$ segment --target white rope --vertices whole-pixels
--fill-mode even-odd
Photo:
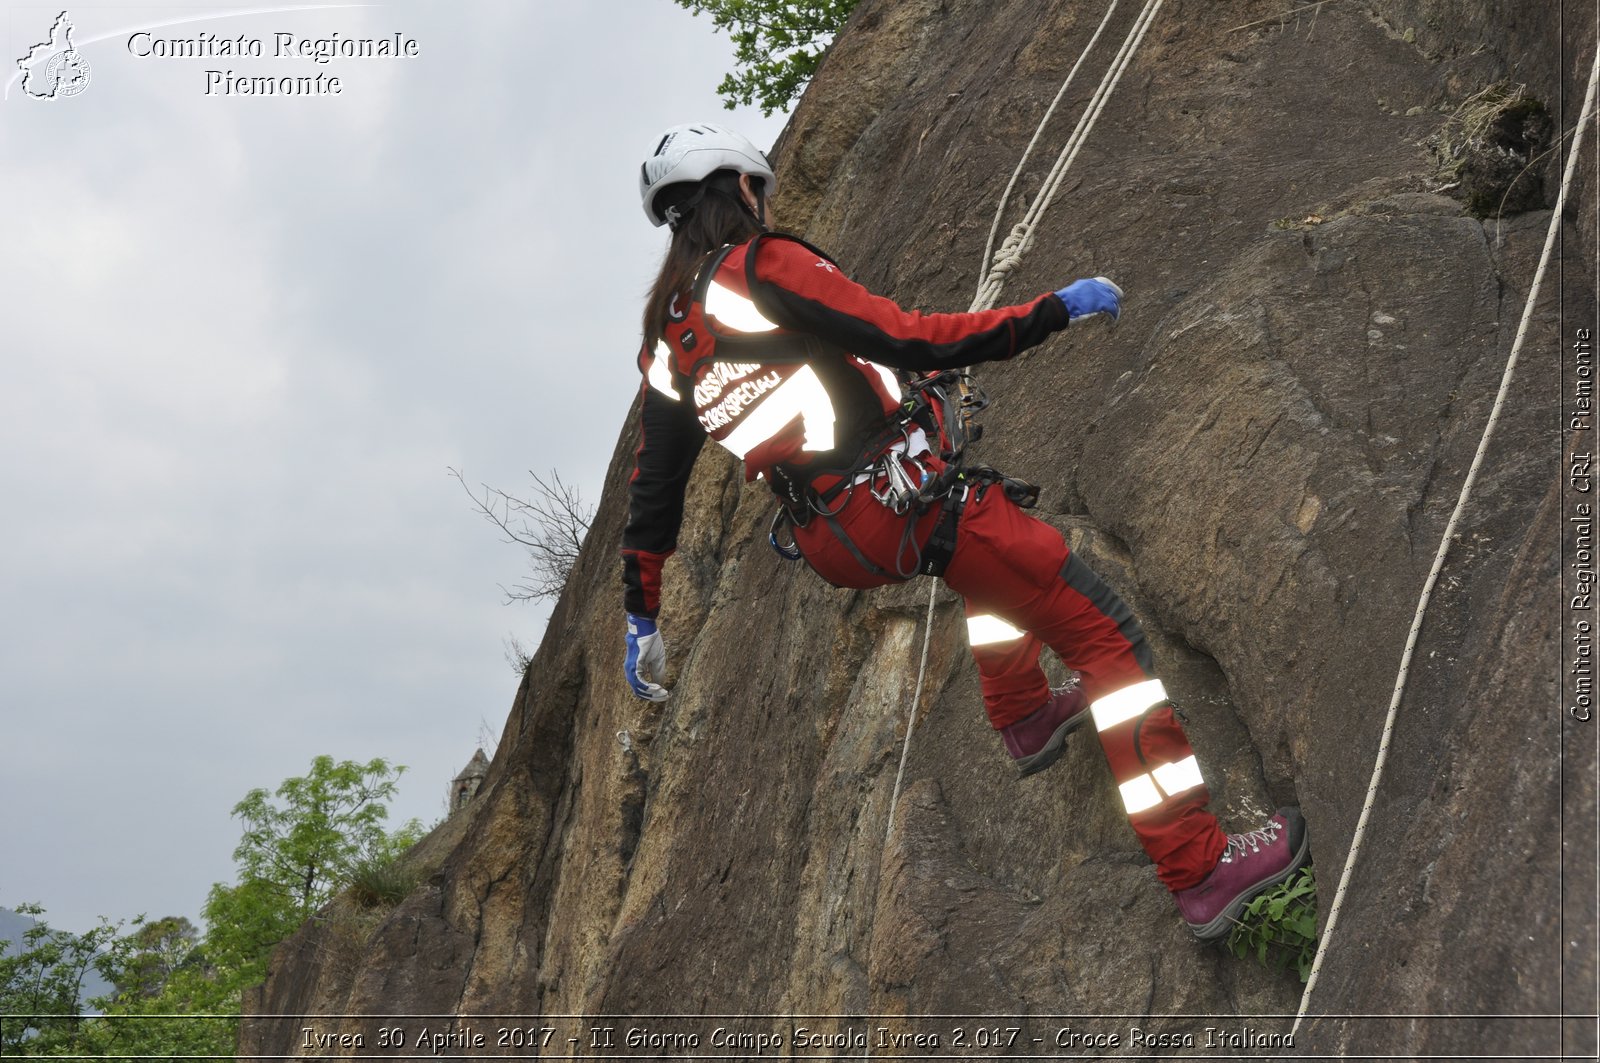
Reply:
[[[1007,278],[1033,244],[1038,222],[1049,208],[1081,146],[1085,142],[1165,0],[1148,0],[1081,116],[1079,122],[1046,178],[1039,194],[1022,219],[1013,228],[990,264],[990,271],[981,285],[972,309],[985,309],[995,304]]]
[[[1034,134],[1021,156],[1000,198],[986,243],[979,271],[980,279],[971,309],[979,309],[987,276],[993,257],[995,240],[1010,196],[1027,161],[1082,64],[1092,50],[1116,9],[1118,0],[1112,0],[1104,16],[1038,124]]]
[[[1007,277],[1031,245],[1035,225],[1050,204],[1079,148],[1090,132],[1164,0],[1147,0],[1068,140],[1047,177],[1039,195],[993,258],[990,274],[981,282],[969,313],[992,307]],[[938,582],[931,581],[920,663],[892,794],[884,842],[885,852],[893,835],[894,820],[925,680]],[[993,243],[1008,199],[1026,161],[1076,73],[1099,38],[1117,5],[1114,0],[1040,121],[1001,198],[985,250],[985,265],[989,264]]]
[[[1434,587],[1496,427],[1512,381],[1521,346],[1528,331],[1559,228],[1569,186],[1575,174],[1584,130],[1595,102],[1597,83],[1600,79],[1600,52],[1596,55],[1567,166],[1553,211],[1543,248],[1490,416],[1426,579],[1405,646],[1367,794],[1301,1000],[1291,1037],[1305,1018],[1327,948],[1333,936],[1344,899],[1356,865],[1387,757],[1414,650]]]
[[[936,597],[937,581],[930,580],[930,592],[927,613],[924,624],[924,638],[915,689],[908,718],[907,727],[892,794],[886,830],[885,851],[893,833],[894,818],[909,753],[910,744],[925,676],[930,644]]]

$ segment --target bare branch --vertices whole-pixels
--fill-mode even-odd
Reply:
[[[481,483],[481,497],[468,486],[461,471],[450,467],[448,473],[459,482],[478,512],[499,530],[506,541],[522,546],[527,550],[530,572],[526,579],[509,587],[502,586],[508,602],[557,597],[565,587],[595,513],[593,507],[584,504],[578,489],[562,480],[558,472],[552,469],[547,479],[530,470],[536,493],[530,498],[522,498]]]

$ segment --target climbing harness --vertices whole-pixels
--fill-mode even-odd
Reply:
[[[1148,0],[1132,26],[1050,171],[1039,194],[996,253],[992,247],[1009,198],[1027,160],[1071,82],[1115,12],[1118,0],[1113,0],[1037,126],[1010,179],[998,205],[984,253],[983,274],[969,312],[991,308],[998,299],[1005,281],[1031,246],[1037,223],[1051,204],[1067,172],[1165,0]],[[892,838],[897,807],[925,680],[936,602],[937,584],[930,584],[921,657],[886,824],[885,850]],[[965,369],[960,372],[960,390],[977,389],[970,373]]]
[[[1570,186],[1576,172],[1584,132],[1595,106],[1597,85],[1600,81],[1600,51],[1596,55],[1581,113],[1574,130],[1572,146],[1543,247],[1518,328],[1485,429],[1445,529],[1419,599],[1402,657],[1365,800],[1302,995],[1291,1036],[1298,1031],[1308,1012],[1309,1004],[1356,865],[1387,758],[1411,663],[1428,603],[1500,417],[1552,254]]]
[[[956,526],[968,498],[997,483],[1024,509],[1035,505],[1039,488],[985,466],[967,468],[963,462],[966,446],[981,435],[981,428],[967,419],[988,405],[987,395],[975,387],[963,391],[958,371],[946,370],[905,384],[907,398],[885,426],[862,446],[856,459],[840,469],[796,467],[783,462],[771,468],[769,479],[780,504],[769,529],[769,544],[785,559],[802,559],[791,535],[787,545],[779,538],[786,527],[803,527],[819,516],[862,568],[879,577],[903,582],[919,575],[942,576],[954,552]],[[857,487],[864,487],[878,503],[905,521],[892,573],[868,560],[835,519]],[[916,532],[921,518],[937,506],[941,515],[926,546],[918,546]],[[930,437],[938,442],[938,464],[922,459],[931,456]],[[819,490],[817,482],[832,481]]]

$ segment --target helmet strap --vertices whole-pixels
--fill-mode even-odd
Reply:
[[[746,208],[752,214],[757,225],[763,232],[768,231],[769,227],[766,219],[767,211],[767,206],[764,188],[764,182],[760,182],[755,192],[756,206],[752,211],[746,203]]]
[[[757,207],[752,209],[742,195],[707,184],[703,184],[683,200],[664,209],[663,216],[671,231],[676,231],[681,223],[689,218],[708,193],[714,193],[734,202],[751,217],[762,231],[766,231],[768,227],[764,219],[765,209],[764,191],[756,193]]]
[[[681,223],[689,217],[704,197],[708,190],[707,186],[702,185],[681,202],[666,207],[663,213],[663,217],[672,231],[676,231]]]

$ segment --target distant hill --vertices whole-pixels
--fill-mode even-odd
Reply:
[[[37,920],[0,906],[0,954],[10,954],[14,952],[28,930],[36,924]],[[110,994],[115,988],[95,971],[89,971],[85,977],[81,1000],[87,1000]]]

